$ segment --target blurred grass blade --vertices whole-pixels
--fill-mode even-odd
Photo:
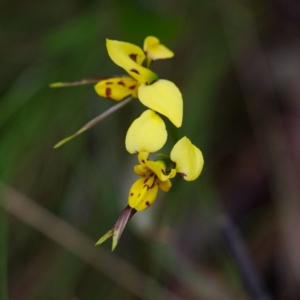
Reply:
[[[145,291],[150,285],[156,300],[170,299],[175,300],[180,300],[184,299],[164,286],[159,282],[118,256],[112,254],[103,247],[96,248],[93,241],[89,237],[85,235],[65,221],[59,218],[29,198],[10,187],[0,182],[0,190],[11,201],[8,207],[2,197],[0,197],[0,207],[2,206],[4,210],[8,210],[12,214],[24,222],[28,224],[73,254],[79,257],[84,262],[103,274],[110,279],[117,285],[127,290],[133,295],[140,299],[144,299]]]
[[[79,135],[83,132],[91,128],[101,121],[103,120],[110,115],[130,102],[133,98],[131,96],[126,99],[110,108],[92,120],[85,125],[79,130],[74,134],[64,139],[57,143],[54,147],[55,149],[60,147],[61,146],[74,138]]]

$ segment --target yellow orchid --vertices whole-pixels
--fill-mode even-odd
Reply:
[[[74,134],[57,143],[54,147],[57,148],[95,125],[128,103],[134,98],[138,98],[142,104],[149,108],[144,112],[131,125],[126,134],[125,145],[128,152],[132,154],[137,154],[139,164],[134,167],[134,171],[139,177],[130,188],[128,196],[128,204],[120,214],[114,226],[104,235],[100,238],[96,245],[101,244],[112,236],[112,251],[116,247],[126,225],[136,212],[145,210],[153,204],[156,199],[159,189],[165,192],[169,191],[172,185],[170,180],[179,173],[187,182],[197,179],[202,170],[204,163],[201,151],[185,136],[178,141],[171,150],[170,156],[159,154],[156,160],[149,159],[150,154],[158,151],[164,146],[167,140],[167,132],[165,123],[157,113],[164,115],[177,127],[181,127],[183,115],[183,102],[181,92],[173,82],[163,79],[159,79],[157,74],[149,69],[153,61],[173,57],[174,53],[162,44],[156,37],[149,36],[145,39],[143,49],[131,43],[106,39],[107,52],[114,63],[125,70],[129,74],[125,76],[87,78],[73,82],[53,82],[50,87],[67,87],[93,83],[97,94],[103,97],[122,102],[118,103],[90,121]]]
[[[148,160],[149,152],[142,152],[138,153],[138,159],[140,164],[135,166],[134,170],[137,175],[141,176],[132,186],[129,192],[128,201],[129,206],[138,211],[144,210],[153,204],[156,198],[159,186],[164,192],[168,192],[172,185],[169,179],[174,177],[178,172],[187,181],[191,181],[197,179],[201,172],[204,164],[203,156],[200,150],[195,146],[191,142],[187,137],[182,137],[174,146],[169,157],[164,155],[160,159],[153,161]]]
[[[134,98],[139,98],[142,104],[164,115],[177,127],[182,126],[183,110],[183,102],[181,92],[173,82],[163,79],[158,79],[158,75],[149,69],[152,62],[156,60],[170,58],[174,56],[173,52],[159,42],[161,41],[155,37],[149,36],[145,39],[143,50],[139,47],[129,43],[106,39],[106,44],[109,56],[116,64],[124,69],[130,76],[107,77],[107,76],[87,78],[72,82],[55,82],[49,85],[53,88],[69,87],[88,84],[96,83],[95,88],[96,92],[101,96],[116,101],[122,101],[90,121],[75,133],[58,142],[53,148],[57,148],[89,129],[128,103]]]
[[[149,69],[152,61],[160,59],[164,59],[173,57],[174,53],[166,47],[155,37],[149,35],[144,42],[144,49],[130,43],[106,39],[106,44],[108,53],[113,62],[125,70],[131,77],[124,76],[111,78],[102,80],[95,85],[95,90],[100,96],[114,100],[119,101],[129,96],[139,99],[145,106],[158,112],[166,116],[177,127],[182,126],[183,106],[183,102],[181,92],[173,82],[162,79],[158,79],[158,75]]]
[[[138,211],[143,211],[152,205],[156,198],[159,188],[165,192],[169,191],[172,185],[170,179],[179,173],[187,181],[191,181],[197,179],[201,172],[204,164],[203,156],[200,150],[195,146],[191,142],[187,137],[183,137],[176,143],[171,151],[170,157],[161,154],[158,160],[152,161],[148,159],[150,152],[157,151],[163,147],[167,138],[167,134],[164,122],[153,110],[147,110],[137,119],[131,125],[127,133],[125,141],[126,148],[129,153],[134,153],[138,154],[139,165],[134,166],[135,173],[141,177],[132,186],[129,191],[127,207],[123,210],[113,228],[106,233],[97,243],[96,246],[102,243],[112,235],[113,239],[112,249],[115,248],[127,223],[134,214]]]

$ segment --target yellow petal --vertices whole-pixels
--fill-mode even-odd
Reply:
[[[139,152],[155,152],[162,148],[165,143],[167,139],[167,133],[164,121],[152,110],[146,110],[142,115],[133,122],[127,132],[125,142],[126,148],[128,152],[132,154]]]
[[[165,180],[167,181],[159,181],[159,186],[164,192],[168,192],[172,185],[171,181],[169,180]]]
[[[134,171],[137,175],[142,176],[149,175],[151,172],[151,170],[144,165],[137,165],[135,166],[134,167]],[[144,153],[146,152],[141,152]]]
[[[166,80],[159,80],[150,85],[142,83],[138,89],[138,96],[141,102],[146,106],[164,115],[169,118],[172,123],[177,127],[179,127],[182,125],[183,109],[183,103],[182,96],[180,91],[175,84],[170,81]]]
[[[116,64],[121,67],[130,75],[138,81],[139,83],[146,82],[150,83],[156,79],[157,79],[157,75],[153,72],[145,67],[141,66],[146,57],[142,49],[136,45],[124,42],[106,39],[106,44],[109,56],[114,62]]]
[[[139,168],[140,171],[144,166],[146,171],[147,169],[152,171],[153,174],[154,172],[160,181],[165,181],[169,179],[169,178],[173,178],[176,174],[176,170],[174,169],[173,168],[169,174],[167,174],[166,167],[165,163],[161,160],[153,161],[148,160],[148,157],[149,153],[145,152],[140,152],[138,155],[138,159],[140,163]]]
[[[171,160],[176,163],[176,168],[177,172],[182,174],[185,180],[190,181],[195,180],[200,174],[202,170],[204,163],[202,152],[195,146],[191,142],[187,137],[184,137],[176,143],[171,152]]]
[[[145,39],[144,44],[144,50],[146,53],[146,54],[151,60],[164,59],[170,58],[174,56],[174,53],[169,49],[160,43],[159,39],[156,39],[158,38],[151,36],[149,36]]]
[[[157,180],[154,175],[146,177],[143,177],[137,180],[132,186],[129,192],[128,201],[128,203],[130,207],[136,209],[134,210],[141,211],[147,209],[148,207],[152,205],[156,198],[158,190],[158,184]]]
[[[130,77],[122,77],[118,78],[112,78],[98,82],[95,86],[96,93],[100,96],[103,97],[113,100],[118,101],[120,101],[127,97],[131,95],[135,98],[137,98],[137,96],[138,82],[134,79]]]

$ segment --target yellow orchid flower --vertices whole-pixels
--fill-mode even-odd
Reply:
[[[132,186],[129,192],[128,201],[128,205],[132,208],[138,211],[144,210],[151,206],[155,200],[157,196],[159,186],[164,192],[168,192],[172,185],[169,179],[175,177],[176,173],[176,169],[167,170],[167,166],[166,161],[162,159],[154,161],[148,160],[149,152],[140,152],[138,155],[138,159],[140,164],[135,166],[134,170],[137,175],[141,176]]]
[[[148,160],[149,153],[158,151],[163,147],[167,139],[167,134],[164,122],[153,110],[147,110],[138,118],[133,122],[127,132],[125,140],[125,145],[128,152],[132,154],[137,152],[140,165],[134,167],[135,174],[143,177],[136,181],[130,190],[128,202],[129,206],[139,211],[143,210],[150,206],[155,200],[159,186],[163,191],[167,191],[171,188],[171,183],[169,179],[174,177],[178,173],[182,175],[185,180],[190,181],[195,180],[200,174],[202,170],[204,162],[201,151],[195,146],[191,142],[187,137],[184,137],[176,143],[171,152],[170,157],[164,156],[160,160],[152,161]]]
[[[183,102],[181,92],[173,82],[162,79],[158,79],[158,75],[149,69],[152,61],[160,59],[165,59],[173,57],[174,53],[166,47],[155,37],[150,36],[145,39],[143,51],[140,47],[130,43],[106,39],[106,44],[108,53],[113,62],[124,69],[131,77],[119,77],[106,79],[99,82],[95,85],[95,89],[98,95],[117,101],[119,101],[131,95],[141,101],[145,106],[158,112],[166,116],[177,127],[182,126],[183,106]],[[143,66],[144,63],[147,67]]]
[[[87,78],[72,82],[55,82],[49,85],[53,88],[69,87],[88,84],[95,84],[94,88],[100,96],[116,101],[122,101],[98,116],[89,122],[73,134],[55,144],[54,148],[58,148],[64,144],[95,125],[102,120],[128,103],[134,98],[139,98],[142,104],[164,115],[177,127],[182,126],[183,110],[183,102],[181,93],[175,84],[170,81],[158,78],[157,74],[149,69],[151,62],[160,59],[165,59],[173,57],[174,53],[162,44],[156,37],[149,36],[145,39],[143,51],[140,47],[129,43],[106,39],[106,44],[109,56],[116,64],[126,70],[131,77],[127,76],[110,77],[104,76]]]
[[[170,179],[179,174],[187,181],[191,181],[198,178],[203,168],[204,162],[201,151],[186,137],[181,138],[174,146],[171,151],[170,157],[161,154],[159,159],[154,161],[149,160],[149,156],[150,152],[158,151],[166,143],[167,134],[163,120],[152,110],[147,110],[137,119],[131,125],[127,133],[125,141],[126,148],[129,153],[134,153],[138,154],[139,165],[134,166],[134,172],[141,177],[135,181],[129,191],[128,198],[128,205],[122,212],[113,228],[108,231],[104,236],[100,238],[96,245],[101,244],[110,237],[113,236],[113,241],[112,250],[114,250],[127,223],[134,214],[138,211],[143,211],[152,205],[156,198],[159,188],[165,192],[169,191],[172,185]]]
[[[201,151],[195,146],[191,142],[187,137],[184,137],[176,143],[171,152],[170,157],[166,156],[162,156],[159,160],[153,161],[148,160],[149,154],[148,152],[141,152],[138,154],[138,158],[140,165],[135,166],[134,170],[137,175],[141,176],[132,186],[129,192],[128,201],[129,206],[138,211],[144,210],[153,204],[156,198],[159,186],[165,192],[169,191],[172,185],[169,179],[175,177],[178,172],[187,181],[191,181],[198,178],[203,168],[204,162]]]

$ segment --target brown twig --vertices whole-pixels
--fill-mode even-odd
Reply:
[[[166,288],[160,285],[152,278],[141,272],[125,261],[101,247],[96,248],[93,241],[71,225],[57,217],[24,195],[12,188],[0,182],[0,204],[12,214],[42,233],[52,240],[59,244],[59,245],[73,253],[115,282],[135,295],[143,299],[147,293],[147,289],[151,289],[151,294],[155,295],[155,299],[170,299],[178,300],[183,299]]]

